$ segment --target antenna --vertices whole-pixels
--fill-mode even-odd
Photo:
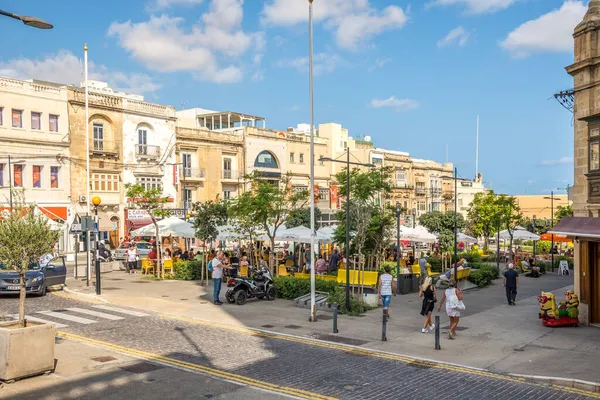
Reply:
[[[479,115],[477,115],[477,121],[476,140],[476,150],[475,167],[476,169],[475,178],[476,180],[478,176],[478,172],[479,152]]]
[[[446,144],[446,163],[450,162],[449,161],[448,154],[448,144]]]

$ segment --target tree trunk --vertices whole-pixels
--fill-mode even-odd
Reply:
[[[276,276],[278,272],[276,268],[274,266],[274,259],[275,239],[275,231],[272,238],[271,236],[270,238],[271,246],[271,250],[269,253],[269,267],[272,276]]]
[[[159,271],[163,271],[161,260],[162,260],[161,253],[161,244],[159,234],[159,228],[156,221],[154,217],[152,217],[152,221],[154,225],[155,229],[155,238],[157,245],[157,262],[155,270],[155,276],[159,277],[161,276]]]
[[[25,310],[26,288],[26,273],[24,268],[19,271],[20,283],[19,309],[19,326],[23,328],[25,327]]]

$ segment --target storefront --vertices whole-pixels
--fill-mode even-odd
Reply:
[[[600,218],[586,217],[564,217],[549,233],[557,235],[563,235],[573,239],[575,243],[575,255],[574,284],[576,293],[579,297],[581,314],[580,319],[582,323],[600,325]]]

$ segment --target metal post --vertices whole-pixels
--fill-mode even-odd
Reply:
[[[497,270],[499,273],[500,267],[500,222],[498,226],[497,237]]]
[[[439,315],[436,315],[435,318],[435,350],[439,350],[441,349],[440,342],[440,319]]]
[[[311,315],[310,320],[315,323],[317,319],[316,310],[316,301],[315,292],[316,288],[315,275],[315,266],[316,262],[315,257],[315,199],[314,187],[315,185],[314,166],[315,162],[314,149],[314,110],[313,87],[313,6],[313,0],[309,0],[309,91],[310,113],[310,194],[310,225],[311,231],[310,246],[310,256],[311,268],[310,272],[311,290]]]
[[[455,166],[454,173],[454,182],[455,186],[454,195],[455,202],[454,207],[454,278],[456,282],[457,276],[457,262],[458,264],[457,255],[457,169]]]
[[[382,341],[387,341],[387,337],[386,333],[387,327],[387,316],[386,309],[383,309],[382,328]]]
[[[90,245],[90,241],[89,220],[89,216],[86,212],[86,230],[85,228],[86,236],[86,244],[85,248],[86,252],[86,286],[90,286],[91,265]]]
[[[79,241],[79,234],[75,234],[75,271],[74,276],[75,274],[75,279],[78,279],[78,261]]]
[[[554,234],[552,234],[551,253],[552,272],[554,272],[555,255],[554,254]],[[553,228],[554,224],[554,207],[553,209],[554,201],[554,195],[552,190],[551,193],[551,225]]]
[[[88,49],[87,44],[84,44],[84,79],[85,89],[85,133],[86,155],[86,180],[85,178],[86,186],[86,220],[87,218],[86,226],[89,221],[90,207],[90,191],[91,187],[90,180],[90,159],[89,126],[89,101],[88,78]],[[90,233],[88,229],[86,229],[86,286],[89,287],[91,270],[90,269],[91,256],[90,253]]]
[[[347,146],[347,171],[346,194],[346,244],[345,242],[346,250],[346,312],[350,312],[350,275],[349,271],[350,253],[350,150]]]
[[[12,156],[8,155],[8,160],[9,180],[9,192],[10,210],[12,214],[13,208],[13,192],[12,194],[13,188],[12,168],[11,165],[11,157]]]
[[[397,263],[396,267],[397,267],[396,287],[397,293],[400,293],[400,279],[399,281],[400,273],[400,260],[401,256],[400,247],[400,233],[401,235],[400,220],[401,212],[400,208],[400,204],[398,201],[396,205],[397,229]]]
[[[99,246],[99,232],[98,209],[97,205],[94,209],[94,222],[95,242],[96,240],[95,247],[95,265],[96,287],[96,294],[99,295],[101,294],[101,284],[100,269]]]
[[[533,215],[533,219],[532,217],[533,223],[533,233],[537,235],[536,219],[536,215]],[[534,240],[533,243],[533,258],[535,262],[536,256],[536,247],[537,241]]]
[[[413,256],[416,260],[417,256],[416,249],[416,244],[415,240],[412,241],[413,252]],[[412,228],[415,229],[416,225],[416,209],[413,209],[413,219]]]
[[[333,305],[333,333],[339,333],[337,324],[338,314],[338,305],[339,304],[335,303]]]

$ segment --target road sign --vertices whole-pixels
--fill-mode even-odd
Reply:
[[[77,233],[81,232],[82,228],[82,224],[80,223],[73,223],[71,226],[71,233]]]

